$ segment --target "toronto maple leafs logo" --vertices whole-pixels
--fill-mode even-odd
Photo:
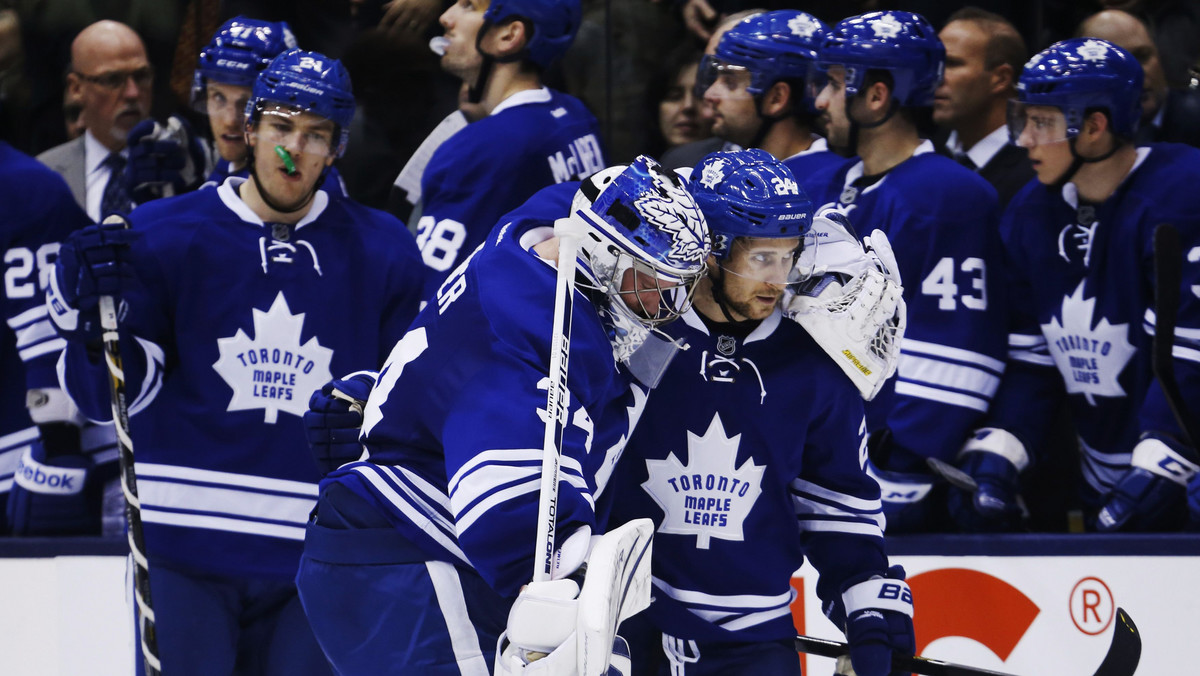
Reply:
[[[880,18],[870,21],[871,28],[876,37],[886,39],[896,38],[902,30],[904,26],[891,14],[889,13]]]
[[[671,244],[667,256],[671,263],[680,267],[690,267],[703,262],[710,252],[707,227],[699,208],[685,189],[658,175],[653,175],[654,189],[646,191],[635,200],[634,205],[643,219],[671,237]]]
[[[1127,394],[1117,380],[1137,350],[1128,341],[1129,323],[1111,324],[1103,316],[1095,324],[1096,298],[1084,298],[1082,280],[1072,295],[1063,299],[1061,317],[1053,317],[1050,322],[1041,326],[1048,343],[1049,350],[1064,380],[1068,393],[1083,395],[1090,405],[1097,406],[1095,397],[1123,397]]]
[[[744,541],[743,523],[761,493],[761,486],[765,465],[755,465],[752,458],[748,458],[739,468],[734,468],[741,435],[727,436],[719,416],[715,414],[703,437],[687,431],[689,464],[683,466],[672,451],[665,460],[646,460],[648,480],[641,485],[666,514],[657,532],[667,534],[696,535],[698,549],[708,549],[712,538],[734,541]]]
[[[274,424],[280,410],[300,417],[307,409],[309,396],[331,379],[330,364],[333,351],[320,345],[315,335],[304,344],[300,345],[305,313],[292,314],[281,291],[268,310],[252,309],[254,334],[251,339],[240,327],[233,338],[221,338],[217,340],[220,357],[213,367],[234,392],[227,411],[264,409],[264,422]]]
[[[817,20],[812,16],[805,14],[800,14],[788,21],[788,27],[792,34],[804,38],[811,38],[820,26]]]
[[[1087,61],[1104,61],[1107,55],[1109,50],[1106,44],[1097,40],[1088,40],[1076,50],[1080,57]]]
[[[726,174],[726,168],[730,163],[726,160],[722,158],[705,165],[702,171],[700,182],[703,187],[710,189],[714,189],[724,178]]]

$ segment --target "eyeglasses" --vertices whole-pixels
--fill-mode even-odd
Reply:
[[[138,87],[147,87],[152,83],[154,75],[153,67],[145,66],[134,70],[112,71],[95,75],[91,75],[75,72],[75,75],[84,80],[110,90],[117,90],[122,88],[131,77]]]

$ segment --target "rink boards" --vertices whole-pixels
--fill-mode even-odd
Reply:
[[[916,602],[917,640],[926,656],[1022,675],[1091,676],[1108,649],[1116,606],[1125,607],[1143,635],[1143,652],[1138,674],[1188,673],[1193,667],[1200,613],[1200,586],[1194,581],[1200,568],[1200,535],[1120,536],[1076,535],[1023,536],[924,536],[891,539],[892,558],[906,567]],[[0,673],[27,676],[123,676],[132,673],[132,626],[125,597],[126,568],[122,541],[84,539],[0,540],[0,579],[4,580],[5,602],[0,604]],[[792,613],[805,634],[832,638],[842,637],[821,614],[815,591],[815,571],[806,565],[792,581],[799,592]],[[808,656],[805,673],[811,676],[832,676],[833,660]]]

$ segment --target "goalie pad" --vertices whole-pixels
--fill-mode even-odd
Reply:
[[[496,676],[602,676],[630,673],[628,647],[616,631],[621,622],[650,605],[650,564],[653,523],[648,519],[637,519],[612,530],[597,539],[589,556],[582,588],[570,579],[527,584],[510,611],[506,631],[499,638],[495,670]]]
[[[782,303],[783,314],[801,325],[832,358],[855,385],[865,400],[873,399],[896,370],[906,321],[906,306],[896,260],[886,235],[877,229],[860,244],[843,214],[828,209],[816,215],[804,249],[793,269]]]

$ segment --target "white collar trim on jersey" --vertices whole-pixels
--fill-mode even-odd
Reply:
[[[829,150],[828,146],[827,139],[813,133],[811,145],[807,149],[793,155],[783,160],[785,162],[792,159],[820,152],[825,152]]]
[[[490,115],[494,115],[506,109],[522,105],[549,102],[552,98],[550,89],[544,86],[539,89],[525,90],[516,93],[510,96],[500,103],[491,111]]]
[[[1009,133],[1006,125],[1002,125],[983,138],[965,152],[978,169],[983,167],[1009,142]],[[962,147],[957,135],[957,131],[951,131],[946,142],[946,148],[956,155],[962,153]]]
[[[849,187],[852,183],[863,175],[864,163],[860,160],[852,167],[848,171],[844,181],[844,187]],[[917,147],[910,158],[927,153],[935,152],[933,144],[931,140],[925,139]],[[880,180],[863,190],[863,194],[872,191],[886,180],[886,175],[884,179]]]
[[[225,206],[235,213],[243,221],[260,226],[264,226],[264,222],[241,198],[237,191],[247,178],[231,176],[221,185],[217,189],[218,194]],[[308,212],[295,226],[296,231],[317,219],[328,205],[329,201],[327,193],[323,190],[317,190],[315,194]]]
[[[746,344],[765,339],[773,333],[779,326],[782,318],[781,307],[777,304],[771,315],[764,319],[746,338],[742,344]],[[712,335],[694,306],[681,316],[681,321],[693,328],[707,335]]]

